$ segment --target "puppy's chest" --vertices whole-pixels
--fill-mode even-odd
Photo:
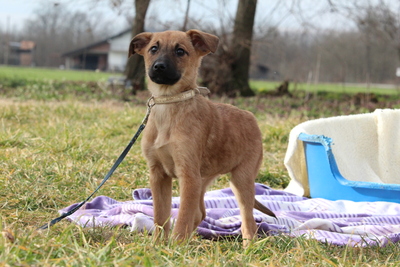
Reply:
[[[154,152],[151,153],[153,158],[149,159],[160,163],[167,174],[172,177],[176,177],[175,172],[175,165],[172,154],[173,147],[172,145],[174,136],[173,136],[171,127],[173,126],[173,123],[169,122],[167,117],[163,121],[161,117],[160,120],[156,121],[154,126],[157,130],[157,134],[153,140],[149,144],[149,149]]]
[[[171,146],[168,144],[164,144],[166,145],[156,148],[157,147],[154,148],[155,152],[154,154],[156,158],[154,159],[162,165],[165,172],[171,177],[176,177],[175,170],[175,163],[173,157],[171,153]]]
[[[154,116],[154,126],[157,132],[157,136],[156,134],[154,141],[153,139],[153,145],[154,149],[158,149],[157,150],[166,146],[171,142],[171,137],[172,127],[174,127],[174,123],[170,118],[169,116]]]

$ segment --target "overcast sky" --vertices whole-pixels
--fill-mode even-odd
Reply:
[[[338,28],[349,27],[351,23],[341,16],[334,13],[329,12],[328,0],[295,0],[295,3],[301,3],[301,8],[297,5],[293,7],[294,0],[258,0],[256,22],[259,25],[277,25],[284,29],[294,29],[299,28],[301,23],[307,22],[316,25],[320,28]],[[23,25],[25,20],[33,16],[34,10],[38,8],[44,3],[53,6],[56,2],[70,10],[78,10],[92,13],[95,11],[104,15],[104,18],[115,23],[116,32],[118,32],[127,25],[126,13],[133,16],[134,12],[133,4],[133,0],[125,0],[123,6],[118,10],[112,9],[110,5],[111,0],[0,0],[0,27],[5,30],[8,24],[11,29],[20,29]],[[237,0],[191,0],[190,17],[207,22],[219,24],[219,17],[229,18],[235,15],[237,4]],[[185,12],[187,0],[151,0],[148,16],[155,16],[161,21],[172,21],[183,22],[183,17]],[[293,9],[299,10],[299,8],[305,11],[301,15],[292,13],[288,10]],[[386,0],[389,2],[393,2],[396,9],[400,0]],[[325,12],[323,16],[316,16],[320,11]],[[346,0],[337,0],[332,2],[340,2]],[[375,0],[365,0],[366,2]]]

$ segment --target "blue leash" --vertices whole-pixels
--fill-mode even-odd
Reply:
[[[104,184],[112,175],[117,168],[124,159],[139,136],[146,126],[151,109],[154,105],[154,103],[150,103],[154,98],[150,98],[147,102],[147,113],[136,133],[127,146],[118,158],[112,167],[103,179],[99,185],[90,196],[86,198],[86,199],[71,210],[52,220],[48,223],[38,228],[37,230],[44,230],[52,226],[60,221],[66,217],[71,215],[74,213],[84,205]]]

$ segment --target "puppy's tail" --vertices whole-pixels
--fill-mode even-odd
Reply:
[[[273,212],[258,201],[255,198],[255,201],[254,208],[272,217],[276,218],[276,216]]]

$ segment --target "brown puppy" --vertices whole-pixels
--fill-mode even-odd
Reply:
[[[255,118],[250,112],[244,111],[230,105],[213,103],[201,95],[202,89],[198,89],[197,80],[197,73],[203,56],[216,51],[219,39],[215,36],[196,30],[190,30],[186,32],[170,31],[155,33],[141,33],[134,37],[130,44],[129,57],[136,52],[144,57],[148,79],[148,88],[154,97],[155,104],[152,108],[142,141],[142,150],[147,159],[150,172],[150,181],[154,204],[154,221],[157,226],[156,237],[161,226],[164,230],[164,234],[168,235],[170,224],[172,189],[172,178],[179,178],[181,204],[173,235],[178,239],[187,239],[205,217],[204,194],[211,182],[220,174],[231,173],[231,185],[239,204],[242,220],[242,233],[244,241],[252,239],[257,232],[257,228],[253,215],[253,206],[271,216],[276,216],[271,211],[255,200],[254,182],[262,160],[262,137]]]

